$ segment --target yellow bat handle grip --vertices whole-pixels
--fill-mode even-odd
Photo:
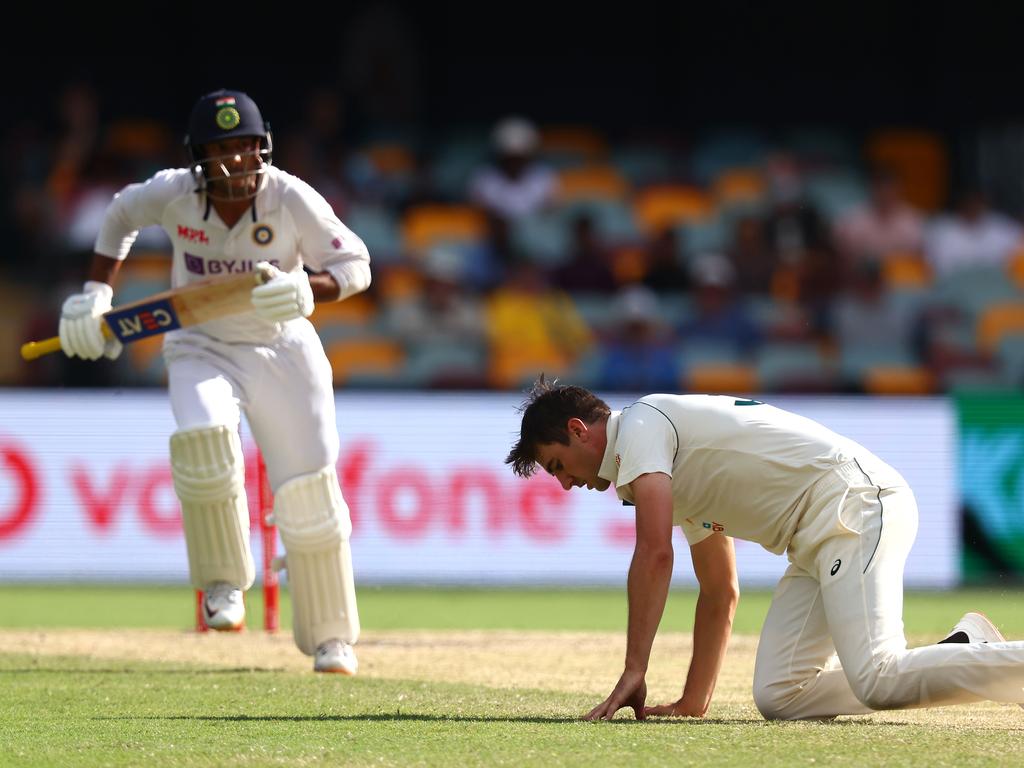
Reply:
[[[22,359],[28,361],[36,359],[44,355],[60,351],[62,349],[59,336],[55,336],[41,341],[29,341],[21,346],[21,355]]]
[[[27,342],[21,346],[21,355],[23,360],[29,361],[34,360],[42,356],[60,351],[62,348],[59,336],[55,336],[41,341],[31,341]],[[113,338],[113,334],[108,325],[104,322],[101,327],[104,338],[109,339]]]

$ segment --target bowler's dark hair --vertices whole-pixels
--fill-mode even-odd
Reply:
[[[610,409],[607,404],[587,389],[578,386],[560,385],[557,380],[547,381],[542,373],[540,378],[534,383],[519,411],[522,415],[520,438],[504,461],[512,466],[513,472],[520,477],[529,477],[535,472],[539,446],[547,444],[558,443],[569,445],[568,420],[578,418],[588,425],[610,415]]]

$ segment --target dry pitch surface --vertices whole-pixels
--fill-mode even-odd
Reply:
[[[357,648],[362,678],[474,684],[499,689],[535,689],[592,695],[596,705],[610,690],[620,672],[624,648],[624,634],[600,632],[420,631],[365,632]],[[0,630],[0,653],[27,653],[41,658],[54,656],[184,664],[204,668],[271,670],[311,674],[311,661],[296,650],[287,632],[272,636],[259,632],[229,634],[132,630]],[[967,706],[879,713],[867,718],[884,722],[1000,730],[1024,730],[1024,711],[1013,705],[982,703]],[[732,641],[709,717],[714,717],[716,707],[758,718],[749,693],[757,638],[736,635]],[[677,698],[691,652],[689,633],[669,633],[658,636],[648,677],[650,703],[662,703]],[[628,709],[618,715],[628,717]]]

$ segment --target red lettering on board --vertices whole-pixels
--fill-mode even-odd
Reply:
[[[477,470],[460,470],[452,475],[449,498],[435,501],[446,511],[445,523],[450,533],[464,533],[467,528],[467,502],[474,494],[482,499],[486,512],[486,519],[497,527],[503,516],[501,511],[502,505],[502,490],[497,479],[491,472]]]
[[[39,496],[39,485],[36,472],[28,454],[20,450],[12,444],[0,444],[0,477],[6,475],[14,479],[9,487],[18,489],[9,508],[0,510],[0,539],[12,538],[28,525],[36,513]]]
[[[431,495],[429,481],[423,473],[411,468],[397,468],[380,476],[377,485],[377,507],[382,525],[386,531],[398,538],[417,538],[423,536],[426,532],[431,520]]]
[[[525,534],[531,538],[549,543],[566,539],[564,519],[568,495],[558,482],[552,478],[539,475],[524,484],[520,503],[522,527]]]
[[[174,537],[179,536],[182,529],[180,509],[177,499],[173,492],[173,480],[169,466],[161,464],[143,472],[140,481],[138,500],[139,517],[145,529],[157,536]],[[160,506],[159,501],[169,499],[173,499],[173,503]]]
[[[91,481],[87,469],[77,464],[70,469],[71,482],[81,506],[85,511],[87,524],[99,532],[105,532],[109,530],[123,502],[130,478],[128,471],[122,466],[117,467],[113,472],[105,490],[97,488]]]

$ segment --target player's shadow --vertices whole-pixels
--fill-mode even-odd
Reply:
[[[179,676],[184,674],[193,675],[219,675],[232,674],[277,673],[285,671],[281,669],[252,667],[220,668],[203,670],[170,668],[164,669],[155,669],[150,667],[128,668],[106,668],[75,669],[74,676],[84,675],[130,675],[134,674]],[[69,675],[67,668],[47,667],[32,667],[20,668],[0,669],[0,675],[11,674],[36,674],[55,673],[64,676]]]
[[[95,720],[157,720],[211,722],[361,722],[434,722],[509,723],[560,724],[584,722],[580,716],[515,716],[493,715],[442,715],[397,712],[393,713],[373,713],[345,715],[179,715],[126,717],[96,717]],[[765,722],[759,718],[751,718],[686,720],[666,718],[650,718],[643,724],[658,725],[746,725]],[[611,725],[627,725],[638,723],[633,718],[621,717],[611,721]]]

